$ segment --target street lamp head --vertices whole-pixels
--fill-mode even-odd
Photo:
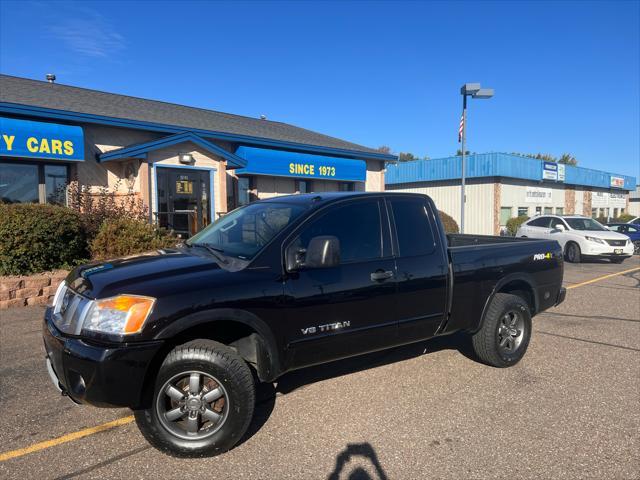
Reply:
[[[492,89],[484,89],[484,88],[476,91],[472,96],[474,98],[482,99],[486,99],[490,98],[494,96],[494,90]]]
[[[473,94],[481,89],[480,83],[467,83],[462,86],[460,91],[462,95],[473,95]]]

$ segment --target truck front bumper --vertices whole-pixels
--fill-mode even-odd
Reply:
[[[123,407],[136,408],[141,406],[146,374],[154,358],[162,346],[164,342],[147,342],[143,344],[101,345],[82,338],[64,336],[51,321],[51,311],[49,307],[45,313],[43,328],[43,338],[45,347],[47,368],[50,376],[57,389],[77,403],[85,403],[100,407]]]

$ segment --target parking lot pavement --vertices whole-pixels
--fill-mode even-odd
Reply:
[[[0,454],[50,441],[43,449],[0,462],[0,478],[179,478],[195,474],[210,478],[369,478],[373,479],[490,478],[640,478],[640,260],[636,257],[618,265],[602,262],[565,266],[565,280],[570,289],[565,303],[535,318],[533,339],[524,360],[511,369],[497,369],[478,364],[459,351],[458,338],[440,339],[288,374],[275,387],[261,386],[258,411],[247,438],[231,452],[211,459],[174,459],[150,448],[128,418],[130,411],[76,406],[55,392],[44,367],[44,352],[40,335],[42,309],[30,308],[0,311]],[[64,436],[123,417],[126,424],[61,443]],[[582,285],[590,279],[635,268],[639,269]]]

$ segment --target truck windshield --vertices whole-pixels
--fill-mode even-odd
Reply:
[[[598,222],[592,219],[588,218],[565,218],[565,221],[569,224],[570,228],[575,230],[590,231],[603,231],[608,230]]]
[[[267,203],[254,203],[238,209],[220,218],[187,241],[187,245],[202,245],[223,255],[235,257],[246,260],[250,260],[274,237],[283,229],[292,222],[305,210],[304,206],[294,204],[269,202]]]

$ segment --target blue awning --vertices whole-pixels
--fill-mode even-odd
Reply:
[[[84,140],[82,127],[10,118],[0,117],[0,156],[6,156],[33,159],[61,160],[70,161],[84,161]]]
[[[238,175],[263,175],[315,179],[364,182],[366,178],[366,162],[362,160],[317,155],[278,150],[241,146],[234,153],[239,157],[247,161],[246,167],[235,170]]]

